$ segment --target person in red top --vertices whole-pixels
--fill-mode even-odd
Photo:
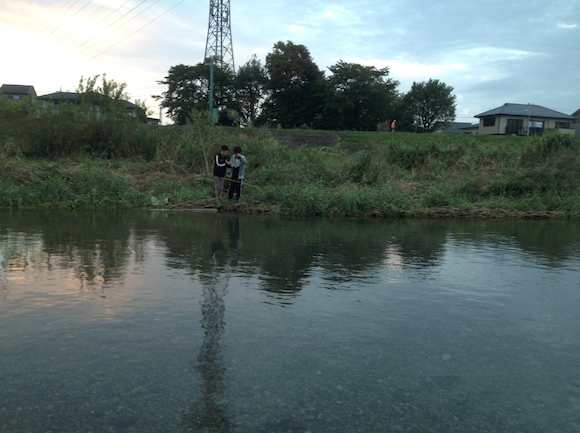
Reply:
[[[396,120],[393,120],[391,124],[391,132],[395,132],[396,122]]]

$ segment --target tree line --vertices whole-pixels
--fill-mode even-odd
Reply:
[[[222,125],[242,125],[260,127],[302,128],[330,130],[388,130],[392,120],[397,120],[397,130],[406,131],[430,132],[440,125],[455,119],[456,98],[453,94],[453,88],[436,79],[431,79],[425,82],[414,82],[407,94],[398,90],[399,82],[389,77],[389,67],[378,68],[340,60],[328,68],[331,74],[327,76],[314,62],[308,49],[303,45],[289,41],[275,43],[272,50],[266,57],[264,65],[255,55],[236,72],[214,65],[214,97],[213,106],[218,108],[218,123]],[[187,124],[193,110],[203,111],[209,108],[210,80],[210,59],[193,66],[181,64],[171,67],[166,77],[157,83],[167,85],[167,90],[160,95],[154,96],[167,111],[169,117],[178,124]]]

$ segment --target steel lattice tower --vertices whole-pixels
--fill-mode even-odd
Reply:
[[[231,27],[230,0],[210,0],[209,22],[205,53],[205,60],[214,55],[215,64],[222,68],[229,68],[233,73],[235,70]]]

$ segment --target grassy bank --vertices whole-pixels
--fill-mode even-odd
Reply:
[[[119,130],[101,131],[98,146],[85,137],[82,147],[55,132],[56,139],[42,141],[37,130],[32,138],[22,134],[4,134],[0,139],[0,207],[95,209],[151,207],[151,196],[169,199],[169,207],[213,206],[211,169],[213,156],[220,144],[241,145],[249,161],[244,203],[237,205],[219,205],[225,210],[244,212],[271,212],[296,215],[379,216],[433,216],[478,217],[541,216],[580,217],[580,137],[553,134],[542,137],[509,137],[426,134],[337,132],[320,134],[340,138],[331,146],[312,145],[292,146],[281,144],[284,140],[265,131],[240,132],[212,127],[200,119],[196,125],[150,130],[141,126]],[[297,130],[296,134],[316,134]]]

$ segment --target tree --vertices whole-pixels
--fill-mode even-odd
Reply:
[[[187,123],[191,118],[192,110],[204,111],[209,109],[210,66],[209,59],[202,63],[192,66],[180,64],[171,67],[165,79],[157,82],[168,86],[168,90],[159,95],[153,95],[154,99],[162,101],[160,105],[168,110],[168,116],[178,124],[182,125]],[[214,107],[218,108],[220,115],[220,123],[230,124],[230,121],[227,116],[227,107],[232,103],[234,94],[234,74],[228,69],[223,69],[218,66],[214,65]]]
[[[80,96],[80,102],[85,111],[89,111],[98,116],[109,116],[112,118],[118,119],[127,114],[127,103],[131,96],[125,91],[127,87],[127,83],[119,83],[112,79],[107,80],[106,74],[102,74],[101,85],[98,85],[98,80],[101,75],[85,78],[82,75],[75,90]],[[136,105],[135,118],[143,123],[147,123],[147,106],[139,101]]]
[[[398,81],[388,78],[389,68],[378,69],[373,66],[366,66],[355,63],[348,63],[341,60],[328,69],[333,73],[327,80],[329,91],[328,101],[325,106],[323,118],[319,125],[324,129],[375,130],[379,123],[389,119],[392,115],[397,96],[396,89]]]
[[[243,124],[253,124],[258,116],[265,93],[265,87],[268,81],[267,71],[255,54],[248,62],[239,68],[235,80],[235,85],[236,91],[235,96],[237,104],[236,105],[240,114],[240,119]]]
[[[452,93],[454,88],[436,79],[429,79],[429,81],[420,83],[414,82],[411,89],[404,97],[406,107],[408,112],[413,114],[417,126],[424,132],[432,132],[438,125],[448,123],[455,119],[456,103],[456,98]]]
[[[273,51],[266,56],[266,68],[268,72],[269,78],[266,88],[268,95],[263,107],[263,111],[259,121],[280,125],[285,128],[294,128],[304,125],[312,125],[317,115],[321,114],[325,96],[325,87],[324,74],[313,61],[307,48],[303,45],[297,45],[288,40],[286,43],[278,42],[274,45]]]

